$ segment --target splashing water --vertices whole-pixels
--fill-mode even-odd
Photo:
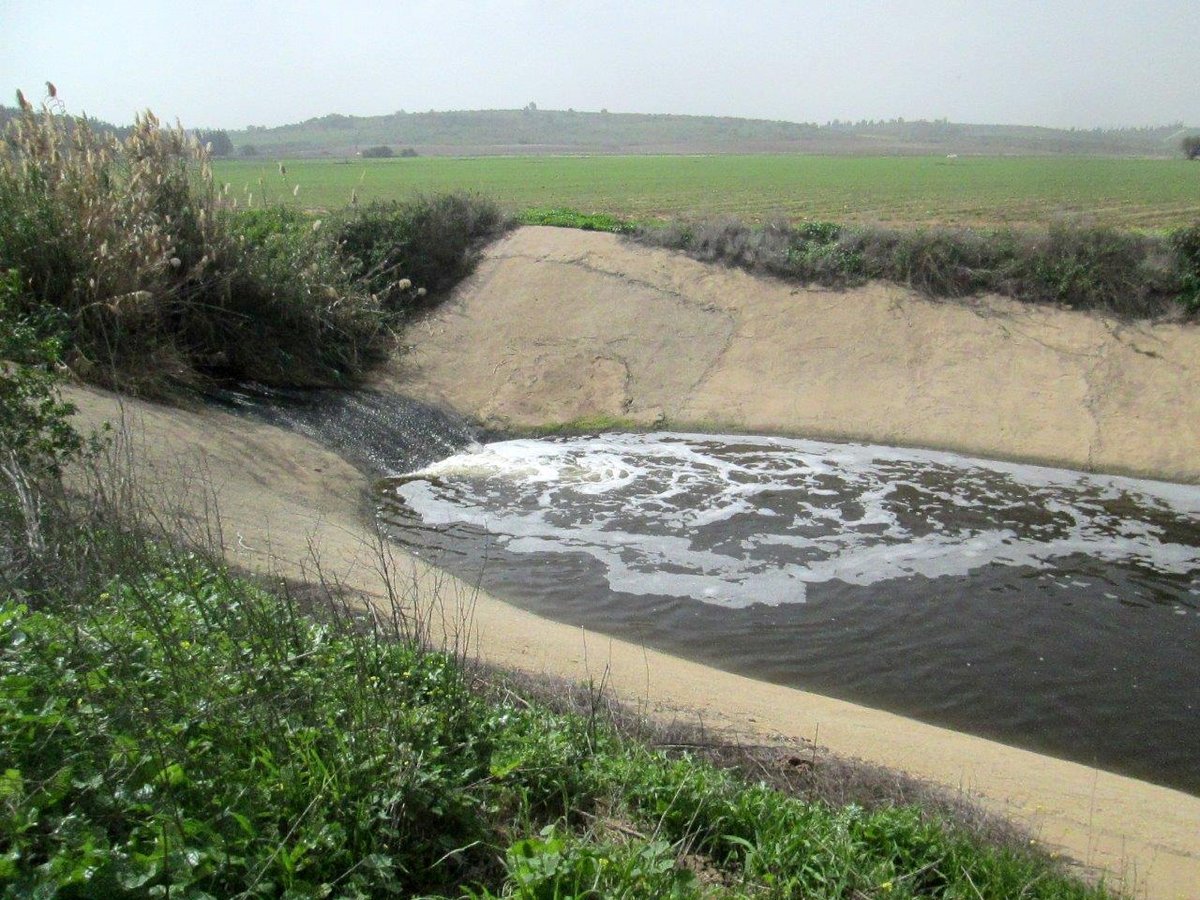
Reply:
[[[635,639],[746,674],[830,693],[1200,791],[1200,764],[1192,757],[1200,728],[1200,689],[1194,676],[1200,661],[1200,487],[966,458],[954,454],[776,438],[659,434],[508,441],[472,447],[389,483],[380,506],[397,539],[441,565],[483,580],[485,586],[549,616]]]
[[[628,593],[679,596],[732,607],[805,601],[807,585],[836,580],[861,586],[908,576],[963,576],[990,563],[1048,569],[1059,559],[1077,554],[1184,575],[1200,570],[1200,544],[1182,536],[1200,512],[1200,489],[977,460],[938,453],[778,439],[731,438],[716,441],[696,436],[654,434],[553,441],[509,441],[466,451],[417,472],[396,487],[396,496],[427,523],[456,522],[482,526],[513,554],[569,549],[587,553],[604,565],[611,589]]]

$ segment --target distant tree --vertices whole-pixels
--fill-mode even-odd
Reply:
[[[366,148],[361,152],[362,158],[392,158],[395,154],[391,147],[386,145],[379,145]]]
[[[413,158],[418,156],[420,154],[413,148],[409,147],[401,150],[399,156],[403,158]]]
[[[201,131],[197,135],[201,143],[211,145],[210,151],[213,156],[220,157],[231,156],[234,152],[234,146],[226,130]]]
[[[1200,159],[1200,134],[1195,135],[1189,135],[1183,138],[1181,145],[1186,157],[1190,160]]]
[[[246,144],[241,146],[238,152],[242,156],[247,157],[258,156],[258,148],[252,144]]]
[[[528,113],[537,112],[537,104],[532,101],[524,107],[524,111]]]

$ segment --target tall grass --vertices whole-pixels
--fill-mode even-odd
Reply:
[[[357,281],[381,300],[392,313],[407,313],[445,297],[453,286],[472,270],[480,247],[510,225],[495,203],[477,195],[456,193],[437,196],[419,196],[404,202],[378,202],[337,215],[330,230],[338,255],[350,265]]]
[[[877,279],[906,285],[930,297],[963,297],[992,291],[1025,302],[1056,304],[1075,309],[1094,309],[1129,319],[1200,314],[1200,225],[1162,237],[1108,228],[1060,225],[1040,232],[1007,230],[985,231],[940,228],[905,230],[826,223],[778,223],[759,228],[732,219],[719,221],[638,226],[632,239],[648,244],[682,250],[698,258],[805,283],[844,287]]]
[[[388,353],[396,314],[419,296],[439,296],[469,270],[477,242],[504,226],[494,206],[476,198],[456,197],[350,211],[326,225],[277,209],[247,214],[213,179],[207,150],[180,128],[167,129],[150,112],[139,117],[127,137],[93,130],[85,119],[60,115],[50,103],[37,110],[26,102],[0,140],[0,271],[19,272],[18,312],[57,317],[67,364],[82,379],[131,393],[158,396],[226,377],[300,386],[349,384]]]

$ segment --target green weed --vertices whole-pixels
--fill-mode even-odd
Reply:
[[[618,217],[603,213],[584,213],[568,208],[533,208],[522,211],[518,217],[518,222],[523,225],[536,225],[573,228],[588,231],[598,231],[614,233],[633,233],[635,226],[631,223]]]

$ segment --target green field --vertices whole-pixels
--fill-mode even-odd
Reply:
[[[678,216],[732,215],[752,222],[778,218],[903,225],[1045,225],[1066,219],[1141,229],[1165,228],[1200,221],[1200,164],[1183,160],[1117,159],[1071,157],[1001,158],[782,156],[654,156],[426,158],[379,160],[285,160],[285,175],[274,160],[217,161],[214,174],[242,203],[289,202],[316,209],[342,207],[356,194],[360,202],[403,198],[416,192],[481,191],[513,209],[558,206],[644,219]]]

